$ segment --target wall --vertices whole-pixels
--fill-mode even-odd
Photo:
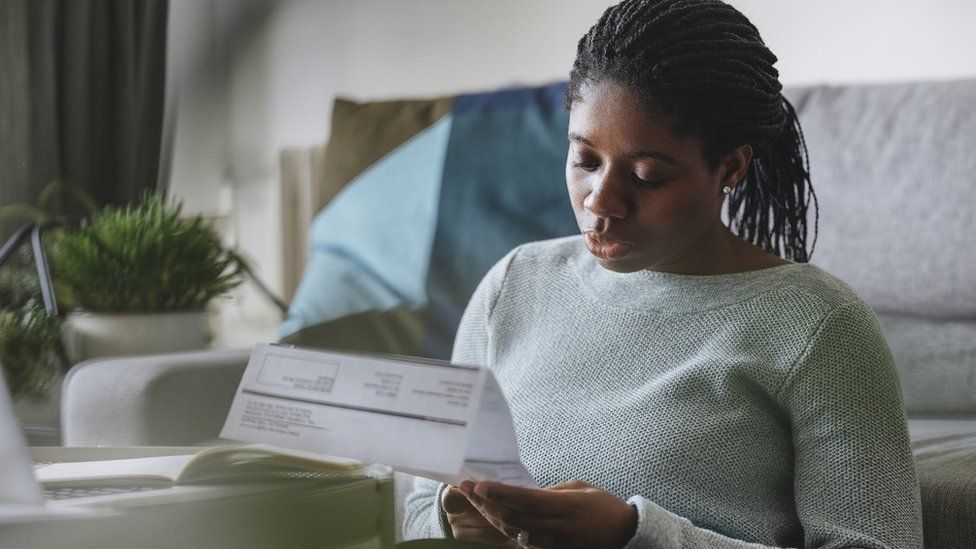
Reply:
[[[276,3],[233,0],[206,0],[213,39],[208,51],[224,64],[206,72],[211,77],[226,69],[223,88],[183,99],[181,108],[195,115],[185,116],[174,151],[173,192],[225,224],[230,239],[256,260],[263,276],[280,292],[286,289],[282,266],[281,215],[298,215],[305,223],[315,212],[283,213],[278,177],[278,152],[284,147],[306,147],[326,140],[332,99],[337,95],[366,99],[445,94],[518,84],[537,84],[567,78],[578,40],[611,2],[604,0],[324,0],[289,0]],[[778,59],[783,84],[884,82],[901,80],[976,77],[976,2],[965,0],[900,1],[896,0],[731,0],[755,24]],[[277,317],[254,291],[241,293],[228,307],[237,307],[237,319],[258,327],[240,332],[242,343],[251,337],[272,339]],[[207,17],[186,17],[187,10],[200,10],[202,0],[173,0],[171,17],[184,22],[171,30],[179,36]],[[196,164],[208,169],[193,177],[194,154]],[[210,136],[190,147],[194,134]],[[219,124],[220,142],[215,144],[215,124]]]
[[[307,144],[323,139],[332,96],[338,93],[364,98],[434,94],[487,88],[512,83],[539,83],[567,77],[578,40],[611,2],[603,0],[495,0],[491,2],[446,0],[359,0],[355,2],[294,1],[281,5],[272,24],[269,106],[275,142],[286,145]],[[777,57],[783,84],[831,82],[869,82],[976,76],[976,3],[969,0],[902,1],[898,0],[731,0],[732,4],[749,17]]]

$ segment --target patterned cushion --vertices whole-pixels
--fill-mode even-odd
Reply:
[[[522,242],[572,234],[577,230],[566,194],[563,171],[567,147],[566,132],[568,117],[561,105],[564,83],[540,87],[517,88],[422,101],[361,103],[337,100],[324,171],[334,179],[326,184],[342,189],[313,221],[307,267],[279,335],[289,343],[448,358],[461,314],[473,290],[488,269],[509,250]]]

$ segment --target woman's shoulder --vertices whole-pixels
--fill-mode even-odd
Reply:
[[[742,252],[735,269],[738,279],[763,279],[761,286],[765,286],[768,290],[774,290],[784,286],[798,291],[806,298],[812,297],[819,301],[821,306],[829,310],[861,299],[855,289],[840,278],[825,270],[811,263],[789,261],[743,240]]]
[[[788,266],[773,268],[780,273],[770,276],[769,284],[756,295],[744,301],[740,307],[743,311],[765,310],[764,316],[777,322],[790,325],[797,330],[796,335],[804,335],[803,339],[824,337],[824,324],[845,324],[850,332],[874,332],[878,321],[872,308],[852,286],[839,277],[812,263],[794,263]]]
[[[854,288],[837,276],[813,264],[798,264],[788,286],[793,299],[779,314],[792,318],[805,335],[799,340],[803,342],[803,349],[794,362],[793,375],[813,369],[833,368],[820,363],[835,361],[851,367],[857,362],[857,368],[882,368],[888,376],[893,368],[892,359],[880,321],[873,309],[858,293]],[[872,363],[867,366],[859,362],[866,360]]]
[[[865,303],[856,290],[842,279],[812,263],[796,263],[787,280],[790,286],[805,294],[816,298],[821,301],[829,311],[855,302]]]

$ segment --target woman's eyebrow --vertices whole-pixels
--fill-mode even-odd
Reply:
[[[674,166],[678,166],[679,162],[673,157],[658,151],[645,151],[639,150],[637,151],[632,151],[627,154],[628,157],[637,158],[651,158],[663,161]],[[596,148],[592,142],[579,134],[574,132],[568,132],[568,140],[578,142],[588,146]]]

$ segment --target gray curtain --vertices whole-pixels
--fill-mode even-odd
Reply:
[[[0,0],[0,191],[0,204],[19,202],[34,203],[40,190],[53,178],[61,178],[87,191],[100,204],[123,204],[136,198],[146,189],[159,189],[158,179],[164,91],[167,0]],[[64,214],[85,213],[72,203],[61,203],[54,205]],[[19,222],[0,220],[0,237],[5,238]]]

